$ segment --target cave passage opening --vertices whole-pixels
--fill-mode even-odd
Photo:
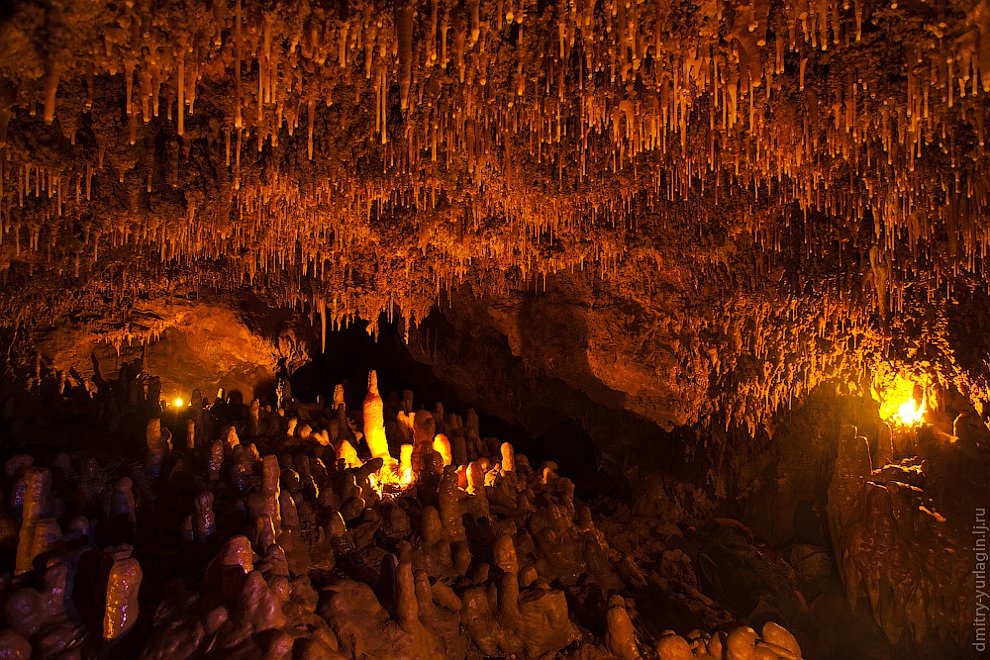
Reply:
[[[324,349],[319,351],[321,340],[317,333],[312,337],[313,350],[309,360],[283,372],[289,374],[292,396],[301,403],[331,402],[336,384],[342,384],[348,407],[359,406],[366,394],[368,374],[373,370],[377,373],[379,391],[393,410],[397,410],[404,391],[415,392],[414,408],[433,410],[439,401],[447,410],[463,411],[474,409],[478,416],[481,436],[511,443],[517,451],[526,455],[535,467],[549,461],[557,464],[561,473],[575,481],[580,493],[590,497],[606,491],[613,485],[603,474],[593,439],[577,418],[563,418],[537,433],[530,432],[522,424],[499,415],[485,395],[493,395],[492,390],[482,391],[478,397],[465,397],[454,384],[438,376],[430,364],[417,360],[410,349],[405,318],[382,314],[377,321],[375,333],[370,331],[371,322],[359,318],[343,327],[329,328],[326,332]],[[413,340],[420,342],[432,342],[432,350],[438,350],[445,337],[452,329],[441,311],[434,309],[418,327]],[[502,345],[488,348],[504,360],[513,360],[509,346]]]

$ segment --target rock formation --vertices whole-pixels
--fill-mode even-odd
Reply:
[[[506,442],[471,442],[468,466],[447,464],[434,449],[437,421],[429,412],[416,411],[410,482],[388,482],[384,475],[394,467],[374,454],[367,436],[342,459],[333,444],[285,433],[290,418],[311,426],[338,419],[311,405],[275,410],[255,404],[242,404],[242,427],[216,424],[218,440],[157,452],[171,425],[182,429],[194,411],[143,420],[132,426],[141,439],[129,449],[146,459],[130,467],[107,465],[97,458],[62,454],[49,467],[23,454],[5,464],[6,489],[19,504],[20,532],[10,531],[17,550],[15,577],[8,573],[3,590],[3,653],[75,654],[89,658],[115,647],[145,658],[217,654],[320,657],[470,657],[474,655],[540,657],[579,647],[596,657],[640,658],[644,652],[674,653],[674,639],[657,638],[619,593],[639,594],[646,584],[638,560],[615,549],[574,494],[574,485],[550,464],[537,471]],[[801,657],[796,641],[783,628],[767,623],[761,640],[746,627],[728,633],[725,658],[748,657],[771,648],[783,658]],[[111,416],[160,415],[139,396]],[[67,497],[87,474],[109,485],[76,498]],[[693,647],[712,649],[707,637],[695,637]],[[100,615],[76,605],[89,598]],[[89,529],[84,511],[94,516],[95,535]],[[594,601],[592,593],[611,593],[607,600]],[[707,600],[710,621],[720,620]],[[219,404],[210,414],[230,411]],[[355,416],[368,421],[367,408]]]
[[[990,441],[990,149],[990,2],[986,0],[636,0],[394,0],[269,0],[36,2],[14,0],[0,5],[0,348],[0,654],[15,657],[439,657],[961,658],[984,642],[973,511],[982,511]]]

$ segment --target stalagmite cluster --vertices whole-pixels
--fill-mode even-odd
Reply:
[[[363,409],[349,414],[342,396],[335,410],[291,401],[278,410],[258,404],[206,407],[202,398],[180,411],[164,408],[126,370],[95,397],[94,405],[110,404],[102,419],[124,425],[138,435],[124,452],[146,459],[113,464],[81,447],[40,462],[25,453],[13,456],[4,464],[4,536],[11,560],[3,581],[0,651],[5,657],[90,657],[106,653],[145,658],[210,656],[286,658],[401,657],[545,657],[549,654],[607,658],[801,658],[795,637],[771,621],[758,635],[748,626],[681,637],[636,613],[633,600],[644,593],[644,569],[654,584],[676,584],[685,575],[665,561],[652,570],[613,548],[586,504],[574,497],[575,485],[548,462],[537,470],[509,444],[480,435],[477,415],[414,409],[411,396],[381,398],[373,375]],[[412,416],[411,481],[389,481],[386,472],[396,469],[395,451],[409,439],[410,427],[391,421],[408,416]],[[189,448],[168,444],[169,429],[197,423],[196,437],[219,439]],[[706,603],[710,621],[727,621]],[[339,456],[343,444],[351,446],[350,457]]]

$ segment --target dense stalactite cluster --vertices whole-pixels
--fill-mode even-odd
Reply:
[[[984,273],[988,187],[984,137],[990,45],[986,2],[888,5],[874,2],[677,2],[443,3],[271,4],[221,0],[208,4],[14,3],[0,26],[0,232],[6,287],[4,314],[18,328],[111,308],[115,317],[93,329],[116,343],[157,332],[130,319],[135,300],[167,296],[181,289],[249,284],[277,303],[302,307],[325,327],[396,310],[413,323],[460,283],[477,296],[545,288],[547,276],[578,271],[605,282],[616,298],[676,298],[669,323],[690,323],[695,303],[745,311],[738,324],[764,326],[763,300],[796,295],[786,306],[810,309],[798,327],[838,327],[835,345],[861,345],[860,336],[887,350],[884,338],[922,288],[936,305]],[[726,418],[751,426],[796,390],[813,386],[828,355],[811,355],[797,372],[747,385],[746,368],[725,381],[743,381],[730,404],[715,406]],[[737,330],[714,330],[693,352],[719,352],[700,376],[722,381]],[[827,295],[825,311],[810,301]]]
[[[624,233],[587,245],[587,232],[674,222],[688,213],[701,233],[723,225],[774,252],[781,238],[780,210],[794,204],[836,218],[806,232],[827,236],[847,223],[871,227],[873,237],[858,245],[873,270],[880,307],[894,304],[919,255],[937,259],[931,266],[943,281],[959,269],[981,272],[988,234],[980,222],[987,204],[983,136],[987,59],[984,4],[947,4],[938,11],[861,2],[775,4],[756,0],[746,4],[597,3],[425,5],[281,8],[222,2],[209,6],[16,6],[4,27],[4,233],[16,253],[53,251],[62,240],[82,243],[65,251],[84,268],[115,245],[154,247],[164,262],[233,257],[246,277],[290,266],[301,275],[314,274],[339,298],[366,257],[376,259],[379,283],[403,303],[409,278],[445,288],[477,263],[520,268],[523,278],[583,266],[605,275],[626,255]]]

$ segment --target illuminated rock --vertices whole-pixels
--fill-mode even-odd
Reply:
[[[683,638],[675,634],[671,633],[661,637],[657,644],[656,651],[660,660],[690,660],[693,656],[691,652],[691,648]],[[710,657],[721,658],[721,652],[717,655],[713,655]],[[709,656],[711,652],[709,648]]]
[[[642,657],[636,645],[633,626],[623,600],[620,596],[612,596],[609,600],[608,608],[606,641],[609,651],[614,655],[622,660],[634,660]]]
[[[206,491],[201,493],[196,497],[195,502],[194,529],[196,538],[201,540],[209,537],[215,532],[216,528],[215,515],[213,509],[214,496],[211,492]]]
[[[22,521],[17,545],[16,564],[15,573],[21,574],[32,570],[34,558],[36,529],[40,520],[43,516],[49,489],[50,475],[47,469],[32,468],[27,469],[24,474],[24,488]]]
[[[385,434],[383,411],[383,403],[378,390],[377,373],[371,370],[368,377],[368,390],[363,405],[363,429],[365,440],[373,457],[389,457],[388,444]]]
[[[143,575],[140,565],[136,559],[127,558],[115,560],[110,570],[106,595],[106,608],[103,620],[103,639],[110,640],[120,638],[129,632],[137,621],[139,613],[138,602],[138,595]]]

